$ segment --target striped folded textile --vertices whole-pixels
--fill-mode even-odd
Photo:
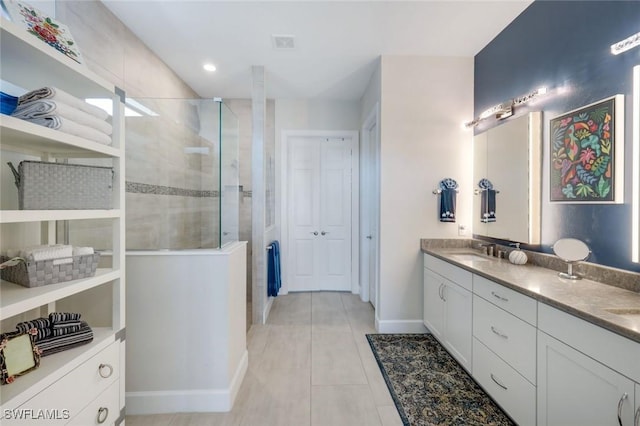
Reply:
[[[89,343],[93,340],[93,331],[86,322],[82,321],[79,331],[62,336],[53,336],[36,342],[37,346],[41,352],[41,356],[47,356],[79,346]]]
[[[29,102],[46,99],[60,101],[94,116],[102,120],[106,120],[109,115],[107,112],[59,89],[54,87],[43,87],[31,91],[19,97],[17,101],[18,106],[22,105]]]
[[[53,325],[66,322],[73,321],[80,321],[81,315],[80,313],[58,312],[53,312],[49,314],[49,320]]]
[[[35,328],[37,330],[37,334],[33,337],[35,342],[46,338],[52,336],[51,321],[47,318],[38,318],[33,320],[21,322],[16,325],[16,329],[22,333],[27,333],[31,330]]]

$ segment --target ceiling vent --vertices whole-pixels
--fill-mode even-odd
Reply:
[[[274,49],[281,50],[288,50],[295,49],[295,36],[291,35],[277,35],[273,34],[272,37],[272,44]]]

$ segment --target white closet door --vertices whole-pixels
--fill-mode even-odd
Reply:
[[[349,291],[351,287],[351,159],[352,141],[341,138],[301,137],[291,137],[288,142],[289,152],[289,260],[289,291],[338,290]]]

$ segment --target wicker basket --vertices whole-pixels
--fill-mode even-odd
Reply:
[[[72,263],[58,264],[54,265],[55,261],[60,259],[55,259],[39,261],[28,260],[25,262],[21,262],[16,265],[0,270],[1,278],[8,281],[27,287],[36,287],[94,276],[100,257],[99,253],[75,256],[72,257]],[[8,261],[9,257],[0,256],[0,262]]]
[[[24,210],[55,210],[78,209],[111,209],[113,204],[113,178],[114,172],[112,167],[104,167],[33,161],[21,161],[16,172],[12,164],[8,163],[14,174],[16,186],[18,187],[19,209]]]

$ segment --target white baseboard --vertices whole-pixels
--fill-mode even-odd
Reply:
[[[393,333],[427,333],[428,331],[424,325],[422,320],[379,320],[376,316],[375,325],[378,333],[386,334]]]
[[[262,324],[266,324],[271,309],[274,302],[275,297],[269,297],[267,301],[266,305],[263,311],[262,320]]]
[[[246,349],[232,378],[228,388],[220,389],[182,390],[158,391],[126,392],[126,408],[127,414],[135,415],[183,412],[226,412],[231,411],[244,377],[248,368],[248,353]]]

